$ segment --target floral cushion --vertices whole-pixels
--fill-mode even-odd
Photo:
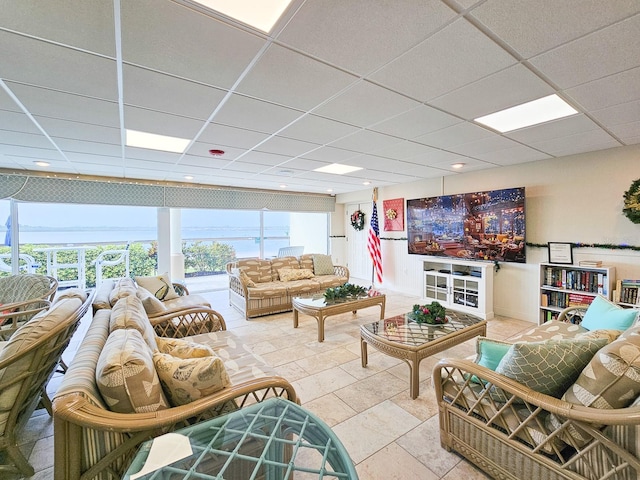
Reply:
[[[314,277],[313,271],[306,269],[298,269],[284,268],[278,270],[279,278],[282,281],[293,281],[298,280],[309,279]]]
[[[213,349],[207,345],[194,342],[185,339],[173,338],[157,337],[158,352],[169,354],[175,357],[186,359],[193,358],[200,358],[215,355]]]
[[[122,413],[146,413],[168,408],[169,404],[164,394],[154,365],[151,351],[140,333],[134,329],[120,329],[112,332],[109,336],[100,354],[96,368],[96,381],[99,390],[105,402],[112,411]]]
[[[199,358],[192,358],[186,359],[175,357],[169,354],[155,352],[153,356],[155,367],[166,394],[173,406],[184,405],[223,389],[231,383],[222,360],[216,355]]]
[[[154,276],[136,276],[135,280],[138,285],[148,290],[157,298],[162,301],[177,298],[178,296],[167,273]]]

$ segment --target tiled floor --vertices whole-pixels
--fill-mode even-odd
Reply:
[[[326,322],[325,342],[317,343],[317,321],[301,314],[299,328],[293,329],[291,313],[272,315],[247,321],[228,305],[227,290],[201,292],[224,317],[228,327],[244,337],[254,350],[294,385],[304,405],[331,426],[346,447],[356,465],[360,480],[380,480],[483,479],[487,477],[456,454],[447,452],[440,447],[437,408],[430,377],[433,365],[441,358],[447,356],[467,357],[475,353],[475,339],[422,361],[420,368],[420,396],[413,401],[409,396],[409,370],[406,364],[369,348],[369,363],[367,368],[362,368],[360,357],[359,325],[379,319],[379,309],[375,307],[329,318]],[[53,424],[45,410],[37,410],[24,431],[22,448],[37,472],[33,479],[53,479]],[[530,326],[528,322],[497,317],[489,322],[488,336],[499,339],[511,336]],[[387,296],[386,317],[407,312],[418,299],[390,292]],[[81,327],[65,357],[72,357],[73,346],[84,331]],[[48,390],[54,391],[59,379],[54,378]],[[7,480],[19,478],[7,476]]]

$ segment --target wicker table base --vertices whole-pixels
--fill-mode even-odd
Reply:
[[[357,310],[376,305],[380,306],[380,319],[384,319],[386,296],[382,295],[352,299],[348,299],[340,302],[327,302],[322,295],[316,295],[312,297],[297,297],[292,299],[293,315],[293,324],[294,328],[298,328],[299,312],[312,316],[317,320],[318,328],[318,342],[324,342],[324,324],[326,317],[343,313],[351,312],[356,313]]]
[[[405,314],[360,326],[362,366],[366,367],[368,362],[367,343],[381,352],[395,358],[401,359],[409,365],[410,371],[410,395],[413,400],[419,395],[419,365],[421,360],[479,335],[486,335],[486,321],[474,316],[448,310],[447,313],[448,323],[440,325],[419,324],[407,319]]]

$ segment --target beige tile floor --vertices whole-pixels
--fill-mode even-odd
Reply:
[[[283,376],[292,382],[304,406],[320,417],[334,430],[349,452],[361,480],[381,480],[484,479],[488,477],[457,455],[440,448],[437,408],[430,377],[433,366],[440,358],[450,356],[467,357],[475,353],[475,339],[422,361],[420,368],[420,396],[413,401],[409,396],[409,368],[402,361],[388,357],[370,348],[368,368],[362,368],[360,358],[359,325],[378,320],[379,309],[375,307],[329,318],[326,322],[325,342],[317,343],[317,324],[313,318],[301,314],[299,328],[293,329],[291,313],[276,314],[246,321],[239,313],[228,305],[227,290],[200,291],[224,317],[228,327],[244,337],[254,352],[260,355]],[[53,479],[53,423],[45,410],[37,410],[24,430],[21,448],[37,472],[31,479]],[[488,336],[499,339],[511,336],[530,326],[528,322],[504,318],[494,318],[488,324]],[[387,293],[386,317],[407,312],[418,299],[395,293]],[[70,360],[84,330],[81,326],[64,358]],[[48,390],[53,393],[60,379],[53,378]],[[90,320],[89,316],[82,321],[85,326]],[[7,480],[20,478],[7,476]]]

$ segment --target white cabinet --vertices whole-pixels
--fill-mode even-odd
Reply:
[[[608,299],[612,299],[612,294],[615,283],[615,267],[586,267],[574,265],[563,265],[547,263],[541,263],[540,268],[540,291],[539,324],[556,319],[560,311],[569,306],[588,306],[599,293]]]
[[[447,308],[471,314],[484,319],[493,318],[493,280],[494,268],[493,264],[481,262],[460,261],[449,259],[440,259],[435,258],[422,261],[424,273],[422,295],[426,304],[436,300]]]

